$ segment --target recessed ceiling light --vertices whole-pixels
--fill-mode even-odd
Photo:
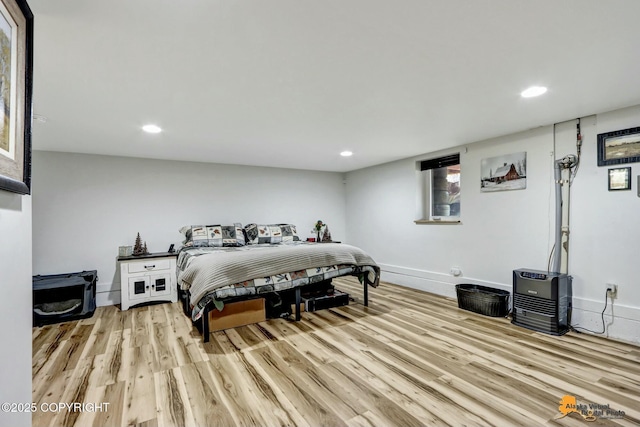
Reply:
[[[162,132],[162,130],[159,126],[152,124],[147,124],[149,125],[145,125],[142,127],[143,131],[147,132],[148,133],[158,133]]]
[[[346,157],[352,156],[354,154],[350,151],[344,151],[340,153],[341,156]]]
[[[527,98],[539,96],[547,92],[547,88],[546,87],[538,86],[532,86],[522,92],[521,91],[521,96],[525,98]]]

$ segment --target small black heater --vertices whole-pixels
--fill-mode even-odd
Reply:
[[[572,277],[566,274],[551,273],[543,271],[524,269],[513,270],[513,301],[512,320],[513,324],[537,331],[553,335],[562,335],[568,332],[570,326],[572,305]]]

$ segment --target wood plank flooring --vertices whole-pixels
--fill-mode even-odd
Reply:
[[[508,319],[487,317],[458,309],[455,300],[383,283],[370,291],[370,307],[353,302],[349,306],[303,314],[300,322],[278,319],[211,334],[211,341],[205,344],[177,303],[153,305],[121,312],[117,306],[99,307],[92,318],[33,329],[33,399],[38,409],[32,416],[33,426],[346,426],[350,427],[447,425],[505,426],[510,425],[584,426],[587,422],[579,412],[563,416],[558,407],[564,395],[574,396],[578,405],[600,404],[625,413],[623,418],[604,418],[605,412],[589,425],[640,425],[640,347],[583,334],[570,333],[559,338],[511,325]],[[362,288],[354,278],[333,279],[336,287],[361,300]],[[85,403],[84,411],[55,408],[60,403]],[[92,410],[90,404],[109,403],[105,410]]]

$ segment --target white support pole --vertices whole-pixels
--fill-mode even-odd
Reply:
[[[568,274],[569,235],[570,234],[569,221],[570,199],[570,188],[571,168],[564,168],[562,171],[562,216],[561,239],[561,255],[560,272],[564,274]]]

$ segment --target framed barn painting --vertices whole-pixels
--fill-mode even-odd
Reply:
[[[527,167],[526,160],[526,152],[519,152],[500,156],[482,159],[481,164],[481,192],[488,192],[523,189],[526,188]]]
[[[33,57],[33,15],[25,0],[0,0],[0,190],[23,194],[30,194],[31,180],[31,120]]]

